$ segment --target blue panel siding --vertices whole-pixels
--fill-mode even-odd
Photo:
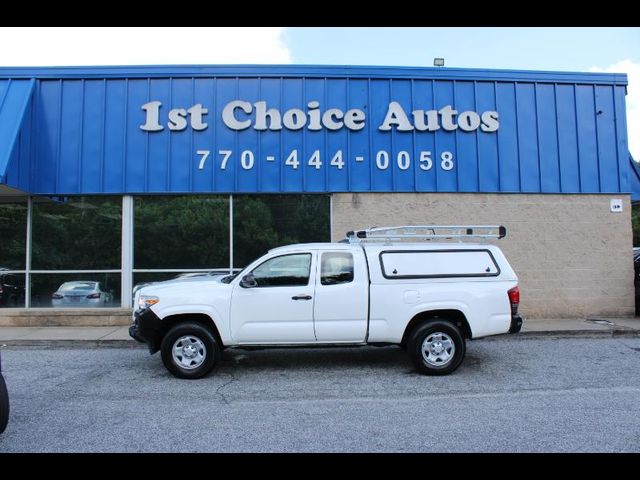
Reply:
[[[436,163],[434,159],[436,154],[435,149],[435,135],[431,134],[426,134],[414,131],[412,132],[414,145],[412,161],[415,179],[415,187],[416,191],[436,191]],[[416,80],[413,83],[413,88],[412,95],[415,107],[422,110],[429,111],[435,108],[433,99],[434,87],[432,81]]]
[[[283,135],[282,150],[280,159],[281,163],[281,190],[284,192],[299,192],[303,191],[305,162],[304,155],[304,139],[302,130],[296,130],[287,135]],[[282,82],[282,104],[281,113],[293,108],[304,109],[304,79],[284,79]],[[285,164],[288,159],[290,164]]]
[[[560,166],[561,192],[565,193],[582,191],[580,181],[580,169],[578,151],[574,85],[556,85],[556,99],[557,105],[556,110],[558,130],[558,149]]]
[[[459,166],[458,167],[459,157],[456,147],[456,131],[447,131],[442,127],[435,132],[435,148],[433,154],[434,167],[436,170],[436,179],[438,191],[449,192],[453,192],[457,191]],[[434,96],[435,108],[438,110],[444,106],[451,105],[455,108],[455,104],[453,82],[434,81]],[[453,155],[453,168],[450,170],[443,170],[442,165],[443,155],[449,153]]]
[[[78,191],[79,187],[81,168],[81,145],[83,125],[83,80],[71,80],[63,82],[61,95],[62,107],[60,113],[60,124],[58,144],[58,155],[59,159],[58,166],[57,190],[62,192],[67,191]]]
[[[329,135],[329,152],[332,158],[343,143],[341,139],[346,137],[345,146],[342,153],[345,164],[344,168],[348,173],[348,186],[343,191],[369,191],[371,184],[371,170],[374,164],[374,160],[370,153],[370,142],[373,135],[372,122],[366,122],[363,129],[348,133],[344,132],[338,135]],[[350,79],[348,82],[349,88],[348,92],[349,108],[357,108],[369,115],[369,81],[361,79]]]
[[[17,186],[19,190],[28,191],[29,186],[30,164],[30,160],[32,156],[33,140],[33,101],[31,98],[26,110],[21,127],[19,141],[19,155],[16,160],[17,176]]]
[[[300,192],[492,192],[609,193],[629,191],[627,138],[625,115],[625,75],[417,68],[297,66],[205,66],[153,67],[0,69],[0,154],[5,184],[37,194]],[[254,102],[265,101],[268,109],[277,109],[282,119],[288,109],[298,109],[307,121],[303,129],[256,130]],[[323,115],[329,108],[362,110],[365,116],[363,129],[309,130],[310,115]],[[430,112],[430,130],[380,131],[391,101],[400,104],[412,126],[416,123],[415,110]],[[204,130],[193,130],[189,114],[183,130],[169,130],[168,115],[173,108],[187,110],[197,104],[206,109]],[[469,132],[455,125],[463,112],[499,112],[499,130],[487,132],[486,125]],[[234,112],[237,118],[251,120],[252,126],[236,132],[222,122],[222,108],[235,99],[252,105],[253,113]],[[146,120],[142,105],[150,101],[161,101],[159,122],[163,129],[151,133],[139,128]],[[455,111],[453,128],[444,129],[442,109],[448,105]],[[9,94],[20,87],[33,98],[26,107],[27,98]],[[18,118],[15,131],[5,127],[6,119]],[[319,112],[308,103],[319,102]]]
[[[105,91],[105,83],[101,80],[86,80],[84,84],[84,88],[82,100],[82,132],[80,157],[81,163],[79,191],[101,191],[103,162],[102,151],[102,141],[104,129],[104,119],[103,110]]]
[[[28,112],[34,88],[35,81],[31,80],[10,80],[0,80],[0,181],[4,181],[11,164],[19,160],[20,156],[15,156],[14,151],[20,148],[20,138],[21,129],[25,123],[25,118]],[[12,169],[12,177],[17,181],[16,169]]]
[[[125,145],[126,131],[123,127],[126,123],[127,87],[126,80],[115,80],[106,82],[105,124],[104,145],[103,149],[104,153],[103,188],[103,193],[116,193],[126,191],[124,184]]]
[[[461,130],[456,132],[456,150],[460,153],[457,161],[458,181],[458,191],[465,192],[473,192],[478,191],[479,180],[478,163],[478,135],[477,131],[467,133]],[[459,114],[468,111],[477,112],[476,104],[475,87],[474,82],[455,82],[455,106]]]
[[[171,135],[166,125],[163,131],[151,133],[144,133],[147,149],[145,169],[146,190],[150,192],[163,192],[169,190],[169,168]],[[149,91],[148,98],[161,102],[160,112],[161,118],[165,117],[171,104],[170,80],[166,79],[150,79],[148,87]],[[213,167],[209,166],[207,171],[211,172]],[[153,136],[153,141],[150,141],[150,136]]]
[[[258,191],[260,163],[260,152],[258,148],[259,142],[258,136],[259,132],[252,128],[249,128],[241,131],[238,135],[238,142],[236,151],[234,155],[237,170],[236,183],[236,191],[241,192],[254,192]],[[241,79],[238,83],[238,98],[242,99],[252,104],[259,100],[259,87],[257,79]],[[253,163],[252,168],[248,167]]]
[[[303,150],[300,167],[303,173],[303,191],[322,191],[326,182],[325,176],[328,169],[324,162],[324,145],[325,131],[315,131],[305,128],[299,131],[303,137]],[[303,86],[303,100],[301,104],[301,110],[305,111],[309,102],[314,101],[318,101],[323,109],[328,108],[324,97],[324,87],[326,83],[322,80],[318,79],[305,79]],[[323,164],[319,168],[315,168],[319,165],[318,161]],[[335,88],[335,83],[330,87]]]
[[[392,170],[393,188],[394,191],[415,191],[415,176],[414,171],[415,165],[415,161],[413,157],[413,146],[414,132],[406,132],[392,131],[391,139],[392,141],[392,148],[390,152],[390,164],[389,168]],[[397,80],[391,82],[391,99],[400,103],[403,107],[408,117],[410,122],[414,122],[411,113],[415,104],[412,97],[411,82],[407,80]]]
[[[383,124],[387,111],[388,104],[392,101],[398,101],[398,99],[391,98],[391,82],[388,80],[380,80],[376,79],[371,81],[370,86],[370,111],[371,115],[370,120],[370,124],[372,138],[370,156],[371,156],[372,190],[377,191],[393,191],[393,169],[389,167],[393,163],[392,144],[392,136],[387,134],[385,135],[379,135],[378,127]]]
[[[520,191],[520,164],[518,141],[518,130],[516,106],[515,84],[503,83],[496,84],[496,104],[500,120],[500,127],[498,131],[499,174],[500,190],[507,192],[515,192]]]
[[[499,177],[498,144],[498,135],[489,135],[477,134],[478,142],[478,171],[479,191],[487,191],[491,192],[500,191]],[[496,111],[496,85],[492,82],[476,82],[475,89],[476,107],[478,112],[489,111]]]
[[[606,86],[598,86],[594,87],[595,95],[596,124],[597,132],[597,143],[598,147],[597,156],[597,160],[600,166],[600,191],[616,191],[619,187],[619,174],[617,160],[616,135],[615,128],[615,116],[613,96],[613,91],[612,87]]]
[[[228,192],[234,191],[235,187],[235,182],[236,170],[239,166],[238,155],[236,149],[236,141],[237,133],[217,123],[215,129],[216,149],[213,153],[212,164],[215,165],[214,178],[214,185],[215,191]],[[229,102],[237,99],[236,85],[236,81],[232,79],[216,79],[217,88],[216,105],[216,118],[221,118],[223,108]],[[226,165],[224,162],[226,158]]]
[[[31,93],[24,92],[28,101],[22,118],[18,117],[13,119],[13,123],[16,131],[19,131],[18,137],[15,141],[11,155],[7,158],[8,162],[5,168],[5,183],[12,185],[19,190],[28,191],[29,185],[29,161],[31,157],[31,151],[33,131],[33,102],[31,99]]]
[[[593,87],[585,85],[575,85],[576,113],[578,137],[578,150],[580,166],[580,180],[582,191],[600,191],[597,138],[595,123],[595,111],[593,91]]]
[[[213,79],[194,79],[194,100],[193,104],[200,103],[208,113],[203,116],[203,122],[207,124],[208,128],[198,131],[194,130],[192,136],[192,145],[191,186],[192,191],[213,191],[213,177],[215,152],[213,128],[215,107],[214,104],[214,95],[215,87]],[[209,156],[205,160],[202,171],[199,168],[202,156],[196,153],[198,151],[210,151]]]
[[[280,178],[282,165],[281,152],[281,136],[279,131],[270,129],[260,132],[259,137],[259,149],[261,157],[260,164],[260,187],[259,191],[266,192],[279,192],[281,183]],[[280,79],[274,79],[268,78],[260,80],[260,99],[266,102],[268,109],[275,109],[279,110],[281,105],[281,87],[282,83]]]
[[[630,185],[631,195],[631,201],[636,202],[640,201],[640,167],[637,162],[633,160],[633,158],[629,155],[628,162],[625,166],[628,171],[628,177]]]
[[[349,191],[349,166],[352,165],[353,160],[349,161],[349,134],[345,128],[336,131],[324,132],[318,132],[319,141],[318,146],[323,154],[322,159],[324,170],[324,184],[320,185],[316,185],[312,191],[322,191],[327,184],[335,185],[338,190]],[[343,79],[324,82],[321,95],[317,97],[321,105],[321,109],[337,106],[346,106],[347,109],[352,108],[348,101],[348,81]],[[336,158],[335,165],[331,165],[331,161],[338,151],[341,151],[344,164],[341,168],[337,165],[340,162]]]
[[[558,138],[557,107],[555,99],[555,92],[554,85],[550,84],[538,84],[535,88],[536,107],[535,105],[537,133],[537,142],[539,165],[540,191],[547,193],[557,192],[560,191],[560,176],[558,146]]]
[[[57,193],[59,191],[56,184],[58,176],[59,151],[60,137],[59,139],[62,81],[54,80],[40,82],[37,105],[38,113],[38,129],[34,176],[36,180],[32,191],[39,192]],[[122,132],[120,121],[113,126]],[[121,190],[122,186],[118,186],[116,190]],[[117,176],[121,179],[122,175]]]
[[[185,192],[189,191],[191,168],[195,158],[191,149],[191,136],[192,130],[189,125],[189,117],[186,118],[187,126],[184,130],[170,132],[171,137],[169,171],[169,192]],[[179,108],[188,109],[192,104],[193,99],[192,86],[192,79],[181,78],[171,80],[171,92],[172,104],[167,110],[167,115],[170,108]],[[142,124],[143,116],[141,112],[137,125]],[[169,121],[161,116],[161,119],[165,119],[165,123]]]
[[[627,127],[625,109],[625,99],[626,91],[625,87],[614,87],[614,99],[615,121],[617,144],[617,152],[620,187],[619,188],[621,192],[636,191],[631,189],[631,176],[628,172],[628,160],[631,154],[628,154],[627,133]]]
[[[520,172],[520,187],[522,192],[540,192],[540,181],[538,147],[538,130],[536,114],[536,100],[534,84],[516,84],[516,104],[517,116],[518,142],[518,151]]]

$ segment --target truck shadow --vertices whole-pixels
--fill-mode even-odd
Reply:
[[[337,370],[379,370],[391,373],[422,376],[414,367],[406,352],[398,346],[376,347],[367,346],[351,348],[344,347],[278,348],[255,350],[227,349],[222,354],[221,359],[215,369],[221,373],[253,373],[272,369],[292,372],[308,370],[326,370],[327,372]],[[467,373],[478,371],[498,360],[489,352],[467,352],[461,367]]]
[[[367,347],[347,348],[343,347],[319,348],[272,348],[261,350],[251,350],[229,349],[223,352],[218,368],[235,368],[236,366],[244,368],[279,368],[296,369],[325,368],[329,369],[349,367],[360,368],[394,367],[399,368],[413,368],[405,351],[395,345],[386,347]]]

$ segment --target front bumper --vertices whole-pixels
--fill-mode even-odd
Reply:
[[[516,315],[512,316],[509,332],[510,333],[516,333],[520,332],[523,322],[522,316]]]
[[[149,307],[145,309],[134,312],[134,320],[129,329],[129,335],[137,341],[143,343],[147,343],[151,354],[155,353],[159,350],[164,332],[162,321]]]

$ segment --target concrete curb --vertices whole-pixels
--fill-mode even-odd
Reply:
[[[640,337],[640,331],[632,329],[620,329],[618,330],[568,330],[546,331],[535,331],[521,332],[509,337],[516,338],[520,338],[524,339],[538,337],[555,338],[567,338],[571,337],[586,338],[601,338],[624,337]],[[504,338],[503,334],[480,339],[481,340],[487,340]]]
[[[0,348],[9,347],[41,347],[52,348],[136,348],[147,349],[147,345],[131,340],[83,340],[73,339],[57,340],[41,339],[35,340],[23,339],[25,340],[17,339],[13,340],[0,340]]]

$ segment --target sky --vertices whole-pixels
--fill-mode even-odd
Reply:
[[[629,77],[627,104],[629,143],[633,157],[640,160],[640,28],[602,27],[460,27],[388,27],[298,27],[294,28],[268,27],[222,28],[216,27],[0,27],[0,45],[15,48],[0,48],[0,66],[124,65],[165,64],[290,64],[432,66],[434,57],[445,58],[445,67],[627,73]]]

